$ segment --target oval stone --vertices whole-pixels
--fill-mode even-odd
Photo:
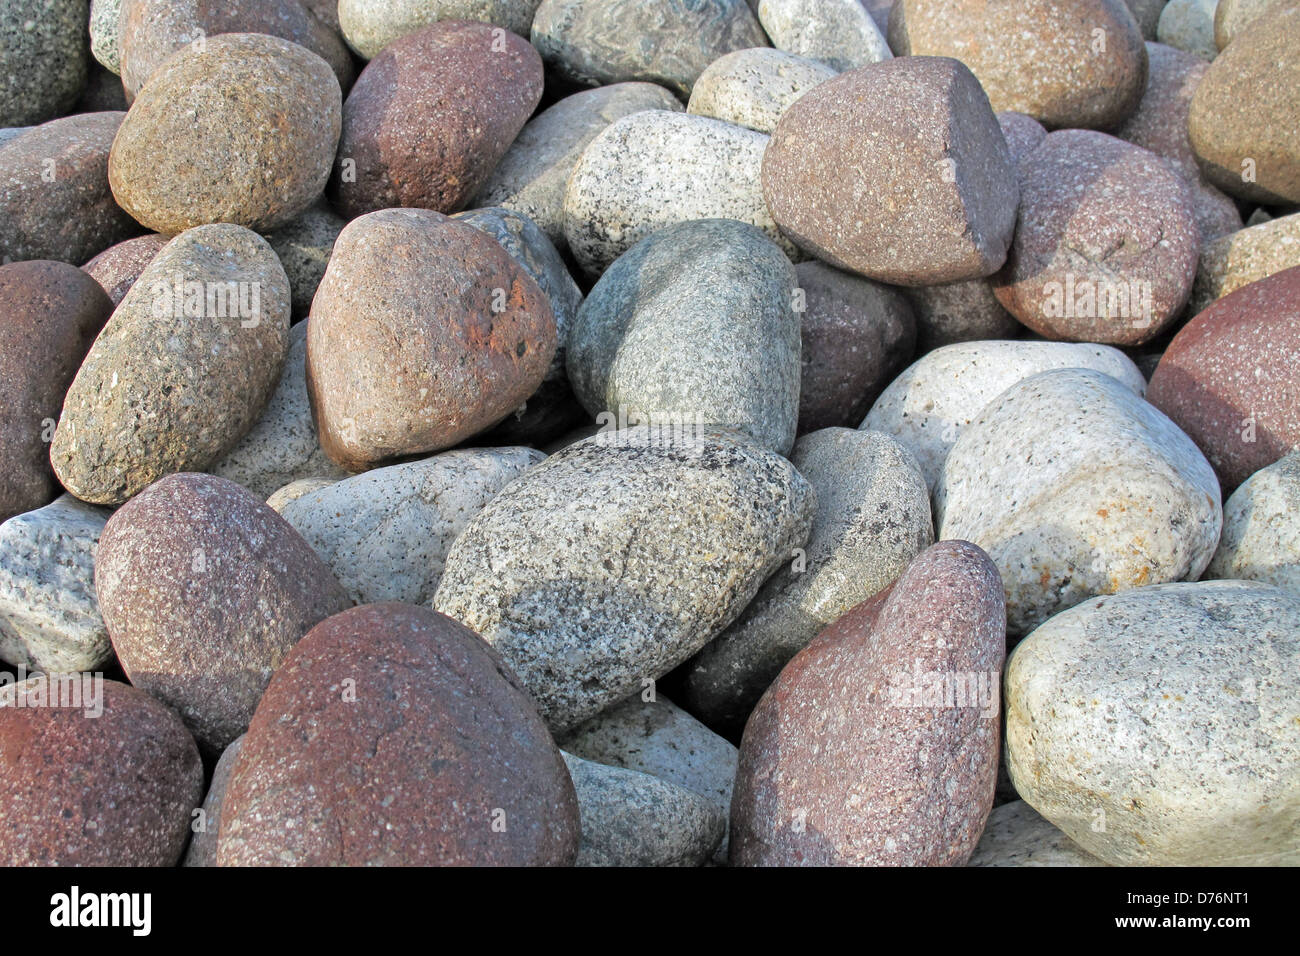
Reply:
[[[1277,462],[1254,473],[1228,499],[1224,506],[1224,526],[1218,549],[1203,577],[1209,579],[1255,580],[1300,592],[1300,503],[1300,451],[1295,451]]]
[[[837,71],[821,62],[771,48],[754,48],[730,53],[714,61],[699,78],[693,87],[687,111],[692,114],[710,117],[765,133],[771,133],[784,111],[796,100],[814,86],[837,75]]]
[[[370,60],[394,42],[436,22],[451,20],[469,20],[489,23],[526,38],[540,0],[380,0],[337,0],[336,22],[350,46],[363,58]]]

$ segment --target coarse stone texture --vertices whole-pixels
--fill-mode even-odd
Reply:
[[[966,541],[943,541],[920,554],[888,592],[852,609],[794,658],[763,697],[745,729],[731,815],[731,861],[737,865],[964,865],[974,848],[992,805],[997,770],[999,731],[998,682],[1005,651],[1004,610],[998,575],[987,555]]]
[[[1047,338],[1122,345],[1138,345],[1155,337],[1184,308],[1194,280],[1200,239],[1188,185],[1168,163],[1149,151],[1103,133],[1087,130],[1054,131],[1018,168],[1021,198],[1017,229],[1004,269],[992,280],[997,300],[1022,323]]]
[[[925,355],[896,378],[875,403],[860,427],[892,436],[913,454],[931,491],[937,483],[943,463],[960,434],[977,419],[982,409],[1007,389],[1027,377],[1055,368],[1087,368],[1108,374],[1140,396],[1145,393],[1146,381],[1133,362],[1118,350],[1107,346],[1066,343],[1006,341],[980,341],[943,346]]]
[[[485,22],[505,29],[524,38],[528,38],[534,14],[541,0],[337,0],[337,21],[347,42],[361,57],[370,60],[395,41],[439,21],[458,20]]]
[[[1097,867],[1107,865],[1085,851],[1023,801],[1016,800],[995,807],[991,812],[979,842],[967,865],[973,867]]]
[[[94,587],[94,554],[109,512],[64,495],[42,508],[10,518],[0,525],[0,661],[49,674],[100,670],[113,659],[111,644],[99,609]]]
[[[535,393],[480,439],[483,443],[499,445],[518,444],[540,445],[556,437],[587,419],[573,394],[566,374],[567,340],[584,297],[561,256],[545,233],[524,214],[502,207],[489,207],[456,214],[452,218],[472,226],[490,236],[534,279],[549,301],[555,318],[557,347],[542,382]]]
[[[334,462],[355,471],[386,460],[449,448],[500,421],[535,393],[550,367],[557,344],[555,320],[547,297],[527,271],[497,242],[472,226],[424,209],[388,209],[353,220],[340,235],[313,304],[307,335],[307,384],[322,447]]]
[[[1171,0],[1162,11],[1157,24],[1157,38],[1159,42],[1191,54],[1206,62],[1216,59],[1218,48],[1214,39],[1214,18],[1218,0]]]
[[[282,506],[279,513],[298,531],[335,574],[354,604],[394,601],[425,605],[432,600],[452,541],[499,490],[545,457],[541,453],[528,448],[457,449],[418,461],[381,468],[318,488]]]
[[[87,35],[89,0],[6,0],[0,11],[0,127],[26,126],[41,123],[67,113],[77,100],[87,79],[90,56]]]
[[[803,436],[796,446],[791,461],[817,494],[817,510],[807,545],[776,571],[732,626],[707,645],[679,671],[682,704],[717,732],[738,736],[755,704],[788,662],[827,626],[892,583],[934,539],[928,490],[912,454],[891,438],[874,432],[829,427]]]
[[[1034,118],[1026,114],[1010,110],[1003,110],[995,114],[1007,142],[1014,166],[1018,166],[1035,149],[1040,145],[1047,134],[1046,128]]]
[[[9,128],[0,128],[0,146],[18,137],[34,127],[13,127]]]
[[[379,209],[398,207],[424,208],[446,213],[461,210],[484,184],[541,99],[544,67],[536,51],[521,38],[487,23],[441,21],[395,41],[369,63],[356,82],[343,107],[342,134],[329,183],[329,195],[335,207],[348,220]]]
[[[97,281],[112,301],[114,308],[119,305],[144,270],[169,241],[168,237],[155,233],[148,234],[120,242],[104,250],[82,266],[83,271]]]
[[[304,6],[323,23],[337,31],[341,31],[339,11],[340,0],[302,0]]]
[[[1209,67],[1193,95],[1188,122],[1189,136],[1202,170],[1209,181],[1232,196],[1267,205],[1300,202],[1300,98],[1294,94],[1300,86],[1300,4],[1275,7],[1246,27]]]
[[[979,278],[938,285],[910,287],[903,290],[915,316],[916,336],[916,353],[921,355],[950,344],[1010,339],[1021,333],[1023,328],[998,300],[988,279]]]
[[[289,504],[299,498],[331,485],[342,479],[326,478],[306,478],[294,481],[277,490],[267,498],[267,505],[281,514]]]
[[[341,89],[346,90],[351,84],[354,74],[352,62],[345,45],[335,29],[323,23],[296,0],[125,0],[120,0],[119,38],[121,78],[128,98],[135,97],[155,75],[170,56],[187,47],[200,53],[216,35],[243,34],[269,35],[309,51],[322,59],[335,75]]]
[[[796,248],[781,234],[765,203],[759,176],[769,136],[711,118],[661,110],[644,110],[616,120],[588,144],[572,171],[565,191],[564,226],[566,242],[580,266],[592,276],[599,276],[615,259],[650,234],[669,225],[703,219],[735,219],[761,229],[793,257]]]
[[[1293,452],[1272,465],[1262,468],[1245,481],[1228,499],[1224,506],[1224,526],[1218,549],[1202,578],[1255,580],[1300,592],[1300,524],[1296,521],[1300,512],[1300,452]]]
[[[232,223],[265,232],[292,221],[320,195],[326,184],[340,134],[342,105],[340,87],[324,60],[295,43],[261,34],[228,34],[209,38],[203,53],[187,47],[165,60],[138,96],[119,129],[108,160],[108,179],[117,203],[148,229],[170,235],[206,223]]]
[[[1216,47],[1221,51],[1243,30],[1262,15],[1276,8],[1287,6],[1296,6],[1296,0],[1219,0],[1214,9],[1214,38]]]
[[[0,863],[6,866],[176,866],[186,844],[191,812],[203,796],[203,768],[193,739],[174,713],[137,688],[108,679],[93,684],[89,675],[66,675],[53,679],[41,676],[0,688],[0,840]]]
[[[112,303],[95,281],[75,267],[59,262],[36,260],[0,265],[0,521],[46,505],[55,497],[57,487],[51,467],[49,442],[66,393],[89,349],[112,312]]]
[[[687,436],[676,430],[645,426],[599,433],[558,452],[504,488],[453,542],[433,606],[468,625],[499,651],[529,689],[552,730],[560,734],[664,675],[728,626],[755,595],[764,580],[806,542],[816,505],[813,489],[788,461],[735,435],[719,432]]]
[[[970,71],[955,59],[906,56],[848,72],[814,87],[783,114],[762,160],[762,192],[768,207],[783,233],[805,251],[830,264],[877,280],[904,285],[927,285],[988,275],[1001,267],[1012,239],[1019,193],[1008,147],[983,91]]]
[[[272,249],[257,235],[235,224],[217,224],[190,229],[175,238],[153,259],[99,334],[67,391],[49,455],[59,481],[77,497],[95,504],[118,505],[167,473],[203,470],[221,459],[256,423],[276,387],[289,345],[289,285]]]
[[[1300,855],[1294,836],[1300,824],[1300,779],[1294,771],[1300,756],[1300,723],[1294,718],[1300,671],[1300,594],[1254,582],[1218,581],[1162,585],[1095,599],[1049,620],[1021,643],[1009,661],[1006,674],[1007,744],[1012,780],[1026,801],[1086,851],[1113,865],[1297,865]]]
[[[725,218],[678,223],[657,231],[625,253],[606,271],[580,308],[569,336],[567,366],[575,395],[591,415],[612,421],[725,425],[741,429],[761,445],[784,455],[794,443],[799,410],[800,321],[793,307],[796,272],[783,252],[756,228]]]
[[[182,863],[183,867],[213,867],[217,865],[216,860],[221,812],[225,796],[244,737],[242,735],[227,746],[216,763],[207,793],[200,808],[201,813],[191,825],[192,835]]]
[[[897,0],[891,12],[888,40],[896,56],[915,55],[949,56],[962,60],[976,75],[996,111],[1010,110],[1029,114],[1050,129],[1065,127],[1107,129],[1121,121],[1135,108],[1144,88],[1147,65],[1142,35],[1124,0],[990,0]]]
[[[1253,283],[1220,299],[1189,322],[1171,341],[1152,377],[1147,398],[1178,424],[1202,449],[1218,474],[1226,494],[1255,472],[1279,459],[1300,444],[1300,270],[1298,266]]]
[[[335,213],[322,197],[288,224],[263,236],[275,252],[285,270],[291,289],[293,322],[300,322],[308,317],[313,299],[326,270],[336,239],[348,221]]]
[[[581,820],[581,843],[575,866],[586,867],[619,867],[704,866],[719,845],[726,831],[726,812],[701,795],[656,776],[634,770],[589,761],[569,753],[563,755],[576,792]]]
[[[576,727],[557,742],[567,752],[589,761],[646,773],[705,797],[717,807],[725,823],[728,817],[738,758],[737,748],[660,694],[648,688],[640,693],[599,713]],[[715,862],[726,863],[728,842],[725,835],[714,854]]]
[[[306,382],[306,323],[300,323],[290,328],[288,353],[278,382],[260,417],[250,430],[224,455],[208,469],[210,473],[233,481],[247,488],[259,497],[265,498],[284,486],[303,478],[343,479],[349,474],[330,460],[321,448],[316,427],[312,417]]]
[[[837,71],[851,70],[888,59],[893,55],[881,31],[860,0],[758,0],[757,12],[760,23],[777,49],[825,63]]]
[[[1263,222],[1220,237],[1202,246],[1196,277],[1188,307],[1189,314],[1196,315],[1224,296],[1257,281],[1300,265],[1300,212]]]
[[[120,664],[134,685],[174,707],[206,752],[217,753],[245,731],[270,677],[292,647],[314,624],[352,604],[332,573],[290,525],[245,488],[216,476],[187,473],[168,476],[150,486],[113,514],[103,532],[95,559],[95,582],[100,608]]]
[[[0,259],[7,261],[50,259],[79,265],[111,246],[140,232],[139,227],[115,202],[107,178],[109,152],[125,114],[118,112],[100,112],[70,116],[50,121],[0,145]]]
[[[710,117],[765,133],[770,133],[786,109],[796,100],[814,86],[837,75],[837,70],[817,61],[771,48],[755,48],[732,52],[713,62],[695,83],[687,109],[688,113]]]
[[[745,0],[696,0],[687,4],[676,0],[603,0],[599,4],[580,0],[544,0],[534,14],[530,39],[549,67],[568,80],[594,87],[631,80],[656,82],[687,98],[696,79],[717,58],[735,50],[767,46],[767,38]]]
[[[512,209],[532,219],[561,251],[568,248],[564,233],[564,198],[568,178],[588,144],[609,125],[626,115],[644,110],[682,111],[682,105],[672,93],[654,83],[626,82],[575,93],[549,106],[525,125],[480,190],[473,204],[482,207],[498,206]]]
[[[1226,195],[1205,180],[1196,161],[1187,133],[1189,112],[1194,91],[1208,68],[1208,63],[1191,54],[1159,43],[1147,43],[1149,67],[1146,89],[1136,111],[1113,132],[1118,137],[1155,153],[1174,165],[1184,178],[1190,190],[1193,209],[1203,243],[1241,228],[1242,220],[1235,203]]]
[[[1222,515],[1219,485],[1209,463],[1188,437],[1164,415],[1111,376],[1089,369],[1067,368],[1039,373],[1014,385],[985,407],[971,427],[962,433],[947,456],[933,496],[939,539],[968,539],[986,550],[1000,571],[1006,591],[1009,635],[1023,635],[1053,615],[1094,596],[1198,577],[1209,563],[1220,536]]]
[[[90,50],[95,60],[114,75],[119,75],[121,71],[120,29],[119,20],[123,0],[90,0],[89,16]]]
[[[241,748],[224,801],[217,854],[218,865],[457,865],[571,865],[579,848],[579,816],[574,790],[563,760],[524,687],[492,648],[455,622],[426,608],[387,602],[353,609],[322,622],[296,646],[267,689]]]
[[[849,274],[814,260],[800,263],[795,268],[802,296],[801,327],[802,353],[798,433],[803,434],[831,426],[856,426],[884,387],[898,374],[914,354],[917,337],[917,323],[912,309],[900,290]]]

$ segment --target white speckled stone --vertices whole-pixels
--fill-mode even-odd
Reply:
[[[306,387],[306,321],[290,328],[290,347],[279,382],[258,422],[209,472],[246,486],[260,497],[266,497],[285,485],[303,478],[343,479],[348,473],[328,459],[320,447],[317,430],[312,419]]]
[[[1146,383],[1137,367],[1118,349],[1102,345],[1013,341],[979,341],[945,346],[928,353],[898,376],[877,400],[860,427],[891,435],[915,455],[928,486],[933,490],[949,450],[987,404],[1011,386],[1032,375],[1054,368],[1091,368],[1115,377],[1139,395],[1144,394]]]
[[[1218,50],[1214,36],[1214,18],[1218,0],[1170,0],[1161,13],[1157,26],[1157,41],[1193,54],[1210,62],[1217,56]]]
[[[788,461],[734,434],[718,431],[687,438],[674,430],[641,427],[603,432],[561,450],[504,488],[453,542],[433,607],[467,625],[497,649],[532,694],[553,732],[562,732],[637,692],[689,657],[735,619],[769,575],[806,541],[816,506],[814,490]]]
[[[785,109],[815,85],[837,75],[836,70],[820,62],[771,48],[755,48],[731,53],[714,61],[695,83],[687,109],[687,113],[709,117],[770,134]]]
[[[1007,594],[1008,634],[1023,635],[1049,617],[1096,595],[1199,577],[1211,559],[1220,534],[1222,515],[1219,483],[1205,455],[1166,416],[1110,375],[1087,369],[1055,369],[1021,380],[989,404],[949,451],[933,496],[940,539],[963,539],[981,546],[998,566]]]
[[[892,58],[892,53],[882,33],[869,13],[859,0],[760,0],[757,10],[760,22],[775,46],[781,50],[824,62],[838,71],[850,70]]]
[[[111,511],[88,505],[66,494],[41,509],[14,516],[0,525],[0,661],[50,672],[95,671],[113,659],[111,643],[98,607],[93,578],[95,549]]]
[[[649,109],[625,117],[610,125],[587,146],[574,168],[567,185],[564,207],[566,243],[583,269],[596,276],[633,244],[665,225],[700,219],[729,218],[753,224],[775,239],[790,256],[796,255],[794,246],[781,235],[764,202],[760,180],[762,159],[769,137],[764,134],[710,118]]]
[[[1218,549],[1203,577],[1207,579],[1243,579],[1260,581],[1300,592],[1300,451],[1288,456],[1252,475],[1230,496],[1224,506],[1224,526]]]
[[[542,0],[338,0],[338,24],[349,45],[364,59],[372,59],[387,46],[400,38],[439,21],[450,20],[467,20],[492,23],[527,39],[535,11]]]
[[[727,817],[715,803],[688,789],[649,774],[593,762],[562,751],[577,796],[581,826],[581,843],[575,866],[608,867],[702,866],[710,859],[724,837]]]
[[[917,325],[917,351],[922,354],[943,346],[960,342],[997,340],[1012,337],[1024,329],[997,300],[987,278],[978,278],[939,285],[904,288],[903,292],[913,307]]]
[[[380,468],[307,492],[277,509],[329,565],[352,600],[358,604],[398,601],[414,604],[427,603],[433,598],[451,542],[501,488],[544,458],[543,454],[528,448],[460,449],[417,461]]]
[[[1082,849],[1025,802],[1017,800],[996,807],[991,811],[981,838],[967,865],[973,867],[1098,867],[1107,865]]]
[[[113,74],[120,74],[121,60],[119,18],[122,0],[91,0],[89,28],[91,53],[98,62]]]
[[[818,509],[807,546],[772,575],[738,621],[682,667],[683,704],[709,725],[724,732],[739,733],[757,701],[787,663],[828,625],[890,584],[934,541],[928,490],[913,455],[891,437],[875,432],[829,427],[801,437],[795,448],[791,461],[817,492]]]
[[[1052,618],[1022,642],[1010,659],[1006,672],[1007,744],[1011,777],[1025,800],[1085,850],[1114,865],[1295,865],[1300,862],[1300,723],[1295,712],[1300,693],[1300,594],[1253,582],[1220,581],[1163,585],[1097,598]]]
[[[1220,298],[1244,286],[1287,269],[1300,266],[1300,213],[1293,213],[1222,236],[1204,245],[1201,251],[1188,310],[1188,315],[1195,315]]]

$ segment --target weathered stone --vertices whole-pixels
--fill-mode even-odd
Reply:
[[[1004,109],[995,114],[1008,145],[1014,165],[1019,166],[1030,153],[1040,145],[1047,134],[1046,128],[1034,118],[1024,113]]]
[[[0,127],[21,126],[41,123],[66,113],[76,101],[86,81],[90,56],[86,34],[89,14],[88,0],[7,0],[0,10]]]
[[[915,353],[923,355],[935,349],[952,344],[971,341],[979,342],[1015,338],[1024,328],[999,303],[988,279],[980,278],[939,285],[905,288],[904,293],[913,310],[917,332]]]
[[[836,70],[820,62],[779,50],[763,47],[732,52],[713,62],[695,82],[687,109],[688,113],[710,117],[765,133],[770,133],[786,109],[812,87],[836,75]]]
[[[990,814],[983,834],[967,865],[974,867],[1096,867],[1105,865],[1102,861],[1083,850],[1063,833],[1036,813],[1032,807],[1020,800],[994,807]]]
[[[97,281],[112,301],[114,308],[119,305],[143,272],[156,256],[168,244],[168,237],[155,233],[148,234],[120,242],[103,251],[82,266],[83,271]]]
[[[823,62],[837,71],[851,70],[888,59],[893,55],[881,31],[860,0],[758,0],[757,11],[760,23],[777,49]]]
[[[264,236],[275,252],[285,270],[291,288],[293,321],[298,322],[308,317],[313,299],[326,270],[337,237],[347,223],[331,209],[325,199],[321,198],[288,224]]]
[[[1191,54],[1206,62],[1215,59],[1218,49],[1214,39],[1214,19],[1217,0],[1170,0],[1162,11],[1157,24],[1157,39],[1161,43]]]
[[[1214,9],[1214,38],[1216,47],[1221,51],[1229,44],[1234,37],[1262,15],[1277,7],[1296,5],[1294,0],[1219,0]]]
[[[1296,522],[1300,511],[1300,452],[1293,452],[1272,465],[1262,468],[1241,484],[1224,505],[1224,526],[1218,549],[1203,577],[1210,580],[1216,578],[1255,580],[1300,592],[1300,525]]]
[[[217,865],[216,860],[221,813],[225,795],[244,736],[240,736],[227,746],[216,764],[207,793],[199,810],[200,814],[191,826],[192,834],[182,865],[186,867],[213,867]]]
[[[102,66],[115,75],[119,75],[121,70],[120,27],[120,13],[123,0],[91,0],[89,14],[90,49],[92,55]]]
[[[451,20],[481,21],[500,27],[522,37],[528,37],[534,14],[541,0],[379,0],[337,0],[337,20],[348,43],[363,59],[372,59],[395,41],[437,22]]]
[[[1300,265],[1300,212],[1266,221],[1220,237],[1204,245],[1201,250],[1196,277],[1188,307],[1189,314],[1196,315],[1224,296],[1252,283]]]

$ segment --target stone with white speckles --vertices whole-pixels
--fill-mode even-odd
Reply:
[[[1152,339],[1183,310],[1194,281],[1200,238],[1187,182],[1156,154],[1106,134],[1087,130],[1055,131],[1018,167],[1021,199],[1015,238],[1002,271],[992,280],[995,294],[1004,307],[1022,323],[1047,338],[1133,346]]]
[[[418,461],[384,467],[324,486],[284,505],[278,511],[331,568],[354,603],[365,604],[391,600],[423,605],[433,598],[451,542],[502,487],[545,457],[541,453],[528,448],[459,449]]]
[[[765,203],[759,176],[769,138],[766,134],[709,118],[661,110],[646,110],[623,117],[604,130],[586,148],[573,169],[566,188],[564,207],[564,230],[568,246],[583,269],[595,276],[604,271],[618,256],[655,231],[671,224],[704,219],[736,219],[761,229],[793,256],[796,250],[780,232]]]
[[[90,56],[87,35],[89,0],[7,0],[0,8],[0,127],[33,125],[65,114],[74,106],[87,80]]]
[[[1219,0],[1214,9],[1214,34],[1215,44],[1221,52],[1240,33],[1253,22],[1272,8],[1284,5],[1295,6],[1297,0]]]
[[[1221,299],[1192,319],[1173,339],[1152,376],[1147,398],[1189,434],[1213,464],[1228,494],[1252,474],[1300,446],[1300,267],[1288,269],[1243,287]]]
[[[745,0],[693,0],[689,4],[674,0],[604,0],[596,5],[582,0],[544,0],[536,12],[531,29],[531,40],[549,67],[566,79],[594,87],[626,81],[649,81],[662,84],[685,98],[690,94],[693,83],[712,61],[734,50],[766,46],[766,36]]]
[[[114,653],[98,606],[94,585],[94,554],[109,512],[64,495],[48,506],[11,518],[0,525],[0,661],[50,673],[98,670],[111,661]]]
[[[955,59],[939,57],[899,57],[842,74],[811,89],[784,113],[762,158],[762,195],[781,231],[805,251],[830,264],[880,281],[905,285],[929,285],[989,275],[1003,264],[1014,230],[1019,192],[1008,146],[983,90],[969,69]]]
[[[817,492],[818,509],[808,543],[771,577],[738,621],[684,665],[680,673],[682,705],[720,733],[738,734],[759,698],[784,666],[822,630],[856,605],[887,587],[934,539],[928,491],[912,454],[891,438],[875,432],[830,427],[801,437],[791,461]]]
[[[1202,578],[1255,580],[1300,592],[1300,450],[1256,472],[1231,495],[1224,506],[1224,527],[1218,550]]]
[[[1029,114],[1049,128],[1110,128],[1129,114],[1141,97],[1147,66],[1142,34],[1124,0],[1025,0],[991,3],[981,0],[898,0],[892,8],[888,38],[894,54],[951,56],[963,60],[978,78],[997,111],[1011,110]]]
[[[1025,800],[1087,852],[1113,865],[1297,865],[1300,851],[1294,836],[1300,826],[1300,723],[1294,715],[1300,682],[1300,594],[1254,582],[1218,581],[1162,585],[1094,599],[1048,620],[1016,648],[1006,672],[1007,742],[1012,779]]]
[[[1218,48],[1214,39],[1214,17],[1218,0],[1171,0],[1162,11],[1157,24],[1157,38],[1159,42],[1191,54],[1204,61],[1211,61],[1217,56]]]
[[[95,584],[101,611],[119,661],[134,685],[175,708],[205,750],[218,752],[245,731],[269,678],[295,643],[318,621],[351,605],[332,572],[290,525],[249,491],[226,479],[190,473],[168,476],[140,493],[115,513],[103,531],[95,558]]]
[[[114,307],[120,304],[144,270],[167,244],[170,238],[160,234],[151,233],[115,244],[100,253],[80,268],[98,282],[113,302]]]
[[[687,109],[688,113],[710,117],[766,133],[771,133],[782,114],[792,103],[814,86],[837,75],[837,71],[826,64],[775,49],[755,48],[733,52],[714,61],[695,83]]]
[[[759,21],[777,49],[820,61],[838,71],[850,70],[892,58],[893,53],[871,15],[859,0],[760,0],[757,6]]]
[[[924,551],[889,590],[854,608],[822,633],[788,665],[758,705],[745,730],[732,809],[731,861],[737,865],[964,865],[974,848],[993,803],[999,744],[999,678],[1005,651],[1005,612],[997,571],[982,550],[964,541],[943,541]]]
[[[1018,165],[1043,141],[1047,134],[1046,128],[1034,118],[1024,113],[1008,110],[1001,110],[996,115],[1000,126],[1007,141],[1013,162]]]
[[[471,627],[498,650],[526,684],[554,732],[563,732],[657,680],[733,622],[767,577],[806,541],[815,508],[815,492],[789,462],[734,433],[643,426],[602,432],[559,451],[503,489],[453,542],[433,606]]]
[[[967,865],[973,867],[1099,867],[1107,864],[1085,851],[1023,801],[1017,800],[993,808],[979,842]]]
[[[1173,422],[1119,381],[1095,370],[1068,368],[1043,372],[1016,383],[991,402],[959,437],[946,458],[933,496],[939,537],[970,540],[986,550],[1000,571],[1007,594],[1008,634],[1023,635],[1049,617],[1096,595],[1199,577],[1211,559],[1220,534],[1222,515],[1219,484],[1209,463],[1193,443]]]
[[[702,866],[712,857],[726,831],[726,813],[714,802],[689,789],[648,773],[602,764],[564,753],[565,762],[573,781],[580,811],[582,840],[575,866],[597,867]]]
[[[947,345],[927,354],[898,376],[880,396],[860,426],[892,436],[913,453],[930,489],[934,490],[945,458],[961,433],[976,420],[983,408],[1013,384],[1040,372],[1055,368],[1091,368],[1115,377],[1141,397],[1147,384],[1136,366],[1119,350],[1102,345],[1009,341],[980,341]]]
[[[1204,245],[1201,251],[1196,278],[1188,308],[1191,315],[1202,312],[1217,300],[1249,284],[1300,265],[1300,213],[1283,216],[1224,235]]]
[[[910,287],[903,290],[915,313],[917,330],[917,354],[923,354],[950,344],[972,341],[989,341],[1013,338],[1024,329],[998,301],[987,278],[977,278],[939,285]]]
[[[91,54],[106,69],[116,75],[121,73],[121,59],[119,17],[123,0],[91,0],[89,28],[91,45]]]
[[[281,261],[291,286],[294,322],[299,322],[308,316],[312,301],[326,269],[336,240],[347,221],[334,212],[322,197],[291,222],[265,236]]]

